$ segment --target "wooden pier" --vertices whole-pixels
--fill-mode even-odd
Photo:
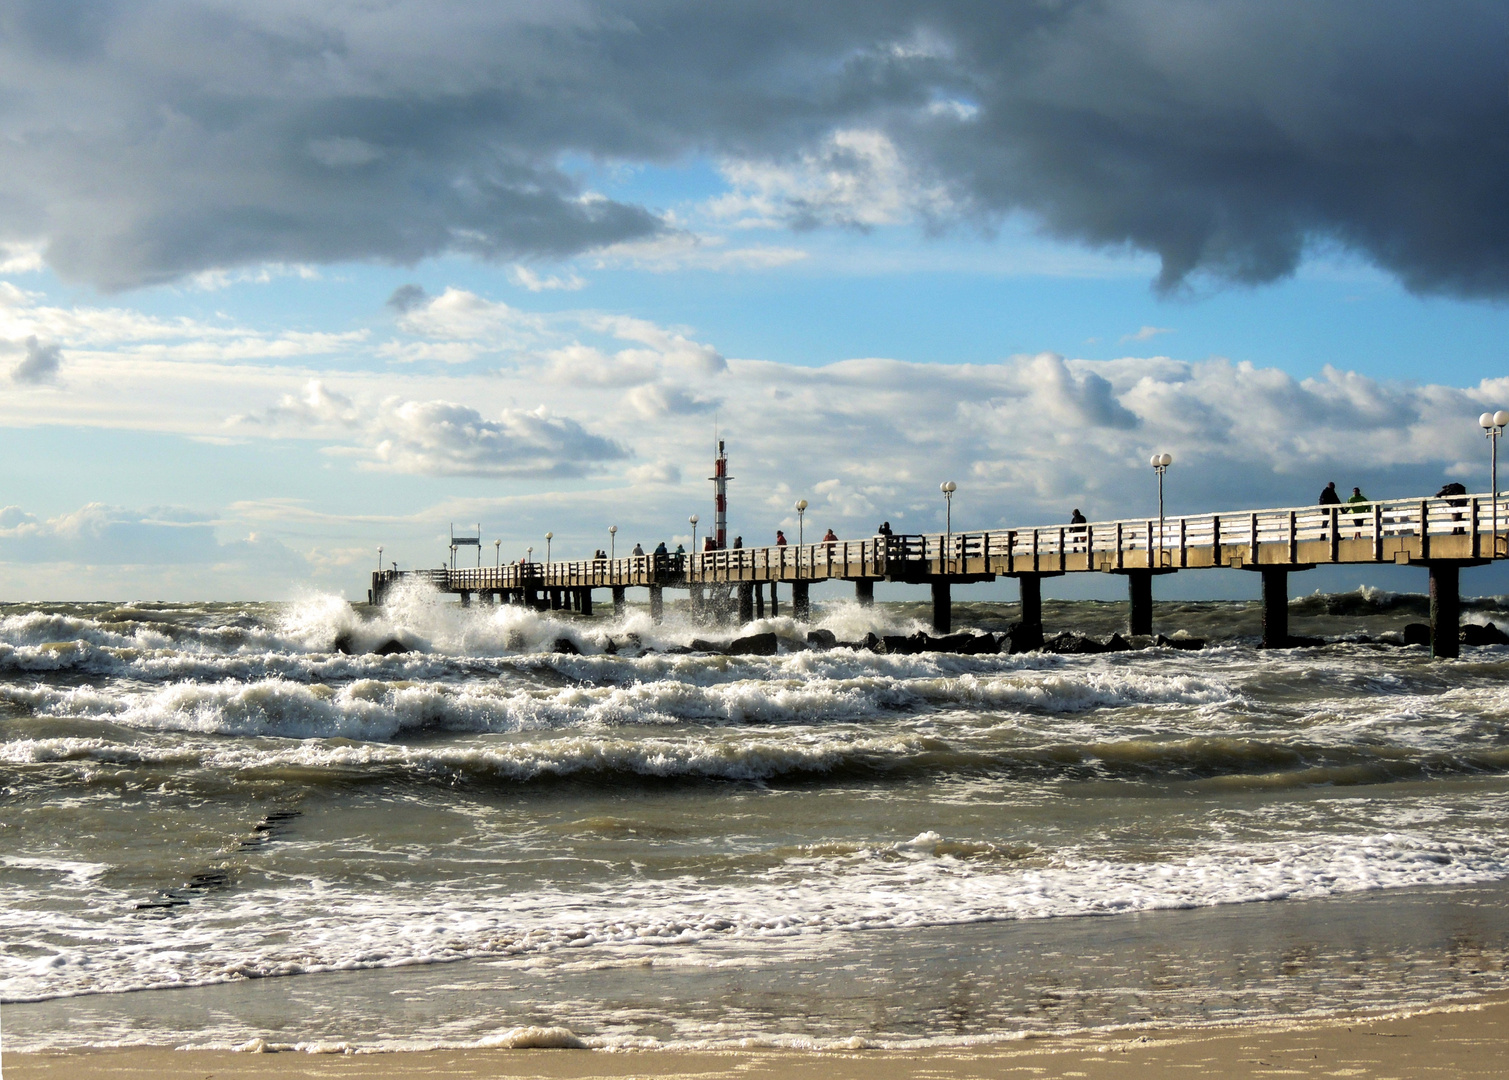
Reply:
[[[951,631],[951,587],[1012,576],[1020,583],[1023,627],[1041,638],[1041,579],[1075,573],[1123,575],[1128,581],[1130,633],[1152,633],[1152,577],[1187,570],[1233,568],[1262,574],[1263,645],[1280,648],[1288,642],[1288,575],[1326,564],[1415,564],[1428,570],[1432,655],[1452,658],[1459,653],[1459,570],[1509,556],[1509,498],[1481,494],[1272,509],[937,534],[897,534],[852,541],[728,549],[695,553],[511,564],[492,567],[375,572],[369,599],[379,604],[399,582],[418,578],[468,604],[472,598],[591,613],[593,590],[610,589],[615,613],[622,613],[627,588],[648,589],[652,618],[662,618],[664,589],[688,589],[694,610],[712,620],[748,622],[764,615],[767,592],[772,615],[779,613],[779,586],[788,586],[793,615],[806,619],[810,585],[837,579],[854,582],[859,603],[872,603],[875,581],[930,585],[935,629]]]

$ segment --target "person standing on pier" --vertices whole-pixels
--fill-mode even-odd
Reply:
[[[1336,489],[1336,483],[1331,480],[1322,491],[1318,499],[1317,504],[1321,506],[1338,505],[1342,502]]]
[[[1352,493],[1346,501],[1342,511],[1350,515],[1364,514],[1371,501],[1360,491],[1360,487],[1354,486]],[[1360,527],[1354,531],[1354,538],[1360,538],[1362,534]]]
[[[775,544],[777,546],[787,546],[787,540],[782,530],[777,530]]]
[[[821,543],[825,545],[837,544],[838,538],[833,529],[829,528],[822,539]]]
[[[1073,549],[1078,551],[1087,531],[1086,526],[1087,520],[1079,508],[1073,508],[1071,515],[1070,524]]]

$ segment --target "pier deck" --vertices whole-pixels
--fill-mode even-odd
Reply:
[[[778,603],[776,585],[789,584],[795,614],[805,616],[809,585],[839,579],[855,582],[861,603],[871,597],[876,580],[931,585],[936,628],[950,629],[950,586],[1014,576],[1022,584],[1023,622],[1040,624],[1040,579],[1072,573],[1109,573],[1128,577],[1132,633],[1151,632],[1151,577],[1185,570],[1231,568],[1262,572],[1266,644],[1278,646],[1287,640],[1287,574],[1326,564],[1416,564],[1430,569],[1433,645],[1437,655],[1457,655],[1457,572],[1509,555],[1509,500],[1487,494],[1384,500],[1353,506],[1307,506],[1189,515],[936,534],[900,534],[837,542],[743,548],[672,555],[516,563],[492,567],[375,572],[370,597],[379,602],[402,580],[420,578],[442,592],[536,605],[571,606],[591,612],[591,589],[609,588],[620,611],[627,587],[649,588],[652,610],[658,618],[664,588],[688,589],[697,604],[709,589],[736,596],[739,620],[749,621],[756,603],[763,609],[763,587],[769,586],[772,604]]]

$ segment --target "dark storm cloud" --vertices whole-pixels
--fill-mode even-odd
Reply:
[[[1416,290],[1487,296],[1509,293],[1509,77],[1501,3],[1400,0],[1044,0],[989,4],[584,2],[474,5],[425,0],[372,4],[143,0],[134,4],[9,3],[0,14],[1,236],[48,240],[48,260],[65,275],[123,288],[241,262],[370,259],[407,263],[447,249],[492,258],[562,256],[656,233],[664,227],[650,209],[585,195],[563,161],[674,162],[702,154],[776,164],[800,162],[840,128],[884,131],[919,185],[948,193],[923,215],[938,228],[1026,211],[1063,239],[1158,253],[1166,288],[1198,272],[1250,283],[1288,274],[1311,245],[1335,242],[1363,253]],[[844,219],[807,202],[794,224]]]
[[[387,306],[401,314],[405,314],[427,302],[429,296],[421,285],[411,283],[398,287],[392,294],[386,302]]]
[[[59,345],[42,343],[34,336],[29,336],[24,343],[25,356],[12,371],[13,382],[28,384],[41,384],[55,380],[62,361],[62,353]]]

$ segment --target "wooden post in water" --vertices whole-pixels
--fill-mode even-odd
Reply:
[[[461,607],[469,607],[471,603],[471,592],[463,590],[459,594]]]
[[[793,616],[797,621],[805,622],[810,620],[809,582],[805,581],[793,581],[792,586],[792,600]]]
[[[932,579],[931,586],[933,609],[933,628],[941,634],[951,633],[951,592],[950,583],[945,577]]]
[[[753,586],[756,618],[762,620],[765,618],[765,604],[763,584],[756,581]]]
[[[1289,643],[1288,620],[1288,590],[1287,586],[1288,568],[1270,566],[1261,568],[1262,606],[1262,648],[1286,648]]]
[[[1129,593],[1129,609],[1128,630],[1131,635],[1149,636],[1152,634],[1152,596],[1151,584],[1153,576],[1151,570],[1134,570],[1126,571]]]
[[[663,608],[663,587],[659,585],[649,585],[650,601],[650,611],[652,622],[658,624],[663,622],[664,613]]]
[[[626,588],[623,586],[613,586],[612,593],[613,611],[615,618],[621,618],[625,614],[626,602]]]
[[[1438,659],[1459,657],[1459,636],[1460,606],[1459,587],[1459,564],[1455,562],[1432,562],[1429,566],[1429,599],[1432,657]]]
[[[740,627],[754,620],[754,594],[758,586],[744,581],[737,586],[738,606],[738,623]]]
[[[870,579],[859,579],[855,581],[856,602],[862,607],[872,606],[874,602],[874,581]]]
[[[771,597],[770,598],[770,613],[772,618],[779,617],[778,584],[774,580],[770,584]]]
[[[578,611],[585,616],[590,616],[593,614],[592,603],[592,589],[583,587],[579,591]]]

